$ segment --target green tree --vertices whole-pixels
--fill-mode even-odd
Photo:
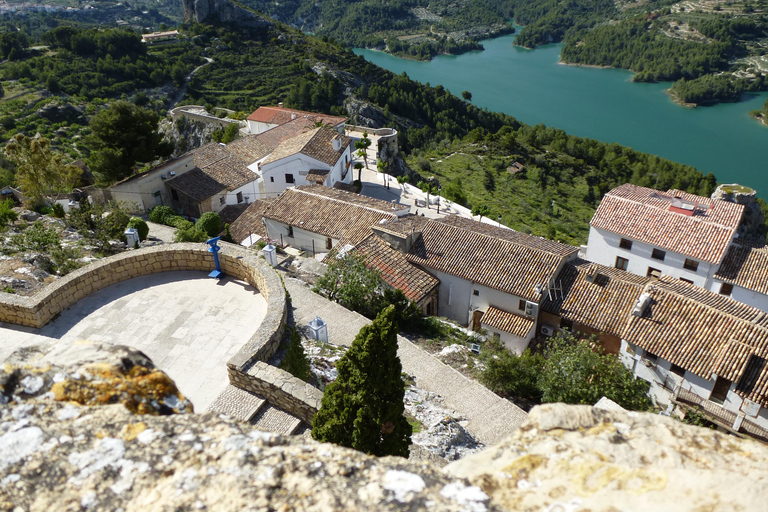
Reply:
[[[365,166],[366,170],[368,168],[367,159],[367,150],[371,145],[372,141],[368,137],[367,131],[364,131],[363,138],[355,142],[355,149],[357,149],[357,155],[364,159]]]
[[[403,191],[404,194],[406,194],[406,190],[405,185],[409,180],[407,176],[399,176],[396,178],[398,183],[401,187]]]
[[[521,356],[510,351],[498,341],[492,340],[483,348],[483,360],[485,367],[481,375],[481,382],[491,390],[504,396],[520,398],[536,403],[541,401],[542,393],[538,383],[539,377],[546,361],[541,354],[534,354],[529,350],[525,350]]]
[[[426,194],[426,206],[428,210],[430,207],[430,202],[429,200],[430,194],[434,194],[436,187],[432,180],[428,180],[426,181],[422,181],[418,183],[418,187]]]
[[[466,90],[461,93],[463,99],[467,101],[471,101],[472,99],[472,93]]]
[[[140,241],[144,241],[147,237],[149,233],[149,228],[146,222],[142,219],[138,217],[132,217],[129,221],[127,227],[137,229]]]
[[[478,215],[479,217],[479,221],[482,221],[482,218],[489,215],[491,211],[489,205],[482,204],[472,208],[471,212],[473,216]]]
[[[379,301],[380,294],[383,286],[380,274],[376,271],[366,266],[365,257],[361,254],[356,252],[347,254],[341,259],[334,258],[327,268],[325,273],[318,279],[316,285],[319,291],[329,299],[337,302],[348,309],[353,310],[370,317],[376,314],[371,312],[376,310],[376,305]]]
[[[17,165],[15,177],[16,183],[22,190],[32,206],[36,206],[42,204],[46,197],[56,194],[70,192],[79,180],[82,170],[72,165],[65,165],[63,161],[64,157],[59,153],[52,151],[49,140],[45,138],[32,138],[17,133],[5,148],[6,155]]]
[[[18,218],[18,214],[12,210],[14,203],[12,199],[8,199],[0,202],[0,229],[3,229],[10,222],[15,222]]]
[[[91,156],[88,161],[89,166],[98,177],[102,185],[123,179],[131,175],[135,164],[149,162],[159,157],[167,157],[172,151],[171,145],[162,141],[162,136],[158,131],[158,115],[154,112],[123,100],[111,103],[109,107],[96,114],[91,120],[89,125],[93,133],[90,142]]]
[[[308,382],[312,375],[310,365],[303,347],[300,334],[294,325],[290,331],[290,343],[280,367],[294,376],[306,382]]]
[[[110,203],[106,207],[96,203],[91,204],[87,201],[81,201],[78,207],[71,209],[67,219],[68,223],[102,252],[107,253],[116,251],[111,241],[125,241],[124,231],[130,219],[122,203]]]
[[[545,351],[546,362],[539,378],[539,386],[542,392],[542,401],[546,403],[557,402],[594,405],[603,395],[629,410],[649,410],[653,404],[647,395],[649,386],[647,382],[635,378],[631,371],[624,366],[615,355],[604,353],[598,346],[590,347],[592,340],[584,341],[576,339],[573,335],[567,332],[562,332],[551,339]]]
[[[212,212],[204,212],[194,226],[201,231],[205,232],[210,237],[215,237],[221,232],[222,226],[221,218],[218,213]]]
[[[490,170],[486,169],[484,172],[483,184],[485,189],[490,192],[493,192],[495,189],[495,178],[493,174]]]
[[[361,181],[361,174],[363,167],[364,167],[362,163],[358,162],[355,162],[354,167],[357,171],[358,169],[358,177],[357,181]]]
[[[347,352],[338,362],[338,378],[325,389],[320,409],[312,421],[312,437],[320,442],[330,442],[355,449],[376,456],[398,455],[408,457],[412,428],[404,416],[404,397],[405,385],[401,377],[402,367],[397,351],[397,328],[394,306],[389,306],[372,323],[362,328]]]

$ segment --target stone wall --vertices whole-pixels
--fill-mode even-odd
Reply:
[[[235,386],[260,395],[267,399],[269,403],[294,415],[306,423],[311,424],[312,419],[320,407],[323,394],[320,390],[282,370],[261,361],[257,361],[245,372],[235,370],[231,365],[229,368],[230,382]]]

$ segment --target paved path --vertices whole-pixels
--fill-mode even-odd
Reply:
[[[235,354],[257,329],[266,314],[266,301],[255,289],[243,282],[226,278],[220,282],[208,278],[205,272],[184,271],[160,273],[133,279],[111,286],[88,296],[66,310],[55,320],[39,330],[0,323],[0,361],[5,360],[15,349],[29,345],[86,340],[96,342],[128,345],[144,352],[175,381],[181,392],[191,400],[197,412],[203,412],[229,383],[225,363]]]
[[[172,227],[161,224],[154,223],[147,220],[147,224],[149,228],[149,238],[156,238],[166,243],[171,243],[174,241],[174,237],[176,229]]]
[[[467,429],[479,440],[488,445],[496,444],[517,429],[527,417],[525,412],[510,402],[501,398],[480,384],[468,378],[449,366],[443,363],[402,336],[398,336],[399,348],[398,352],[405,372],[413,376],[419,388],[442,395],[446,407],[454,410],[468,419]],[[339,345],[349,346],[361,327],[370,323],[368,319],[314,293],[300,280],[285,277],[285,284],[291,296],[294,318],[297,325],[303,327],[317,315],[329,323],[329,342]]]

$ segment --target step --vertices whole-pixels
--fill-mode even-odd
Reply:
[[[231,385],[228,385],[225,389],[214,401],[208,408],[207,411],[222,413],[243,421],[250,421],[263,407],[267,401],[262,397]]]
[[[249,422],[258,429],[263,431],[286,435],[292,434],[301,424],[301,420],[286,412],[267,403]]]

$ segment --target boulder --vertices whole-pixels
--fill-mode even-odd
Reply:
[[[258,29],[263,29],[274,25],[273,23],[251,11],[234,4],[226,0],[182,0],[185,20],[201,23],[206,22],[213,22],[228,23],[243,27]]]

